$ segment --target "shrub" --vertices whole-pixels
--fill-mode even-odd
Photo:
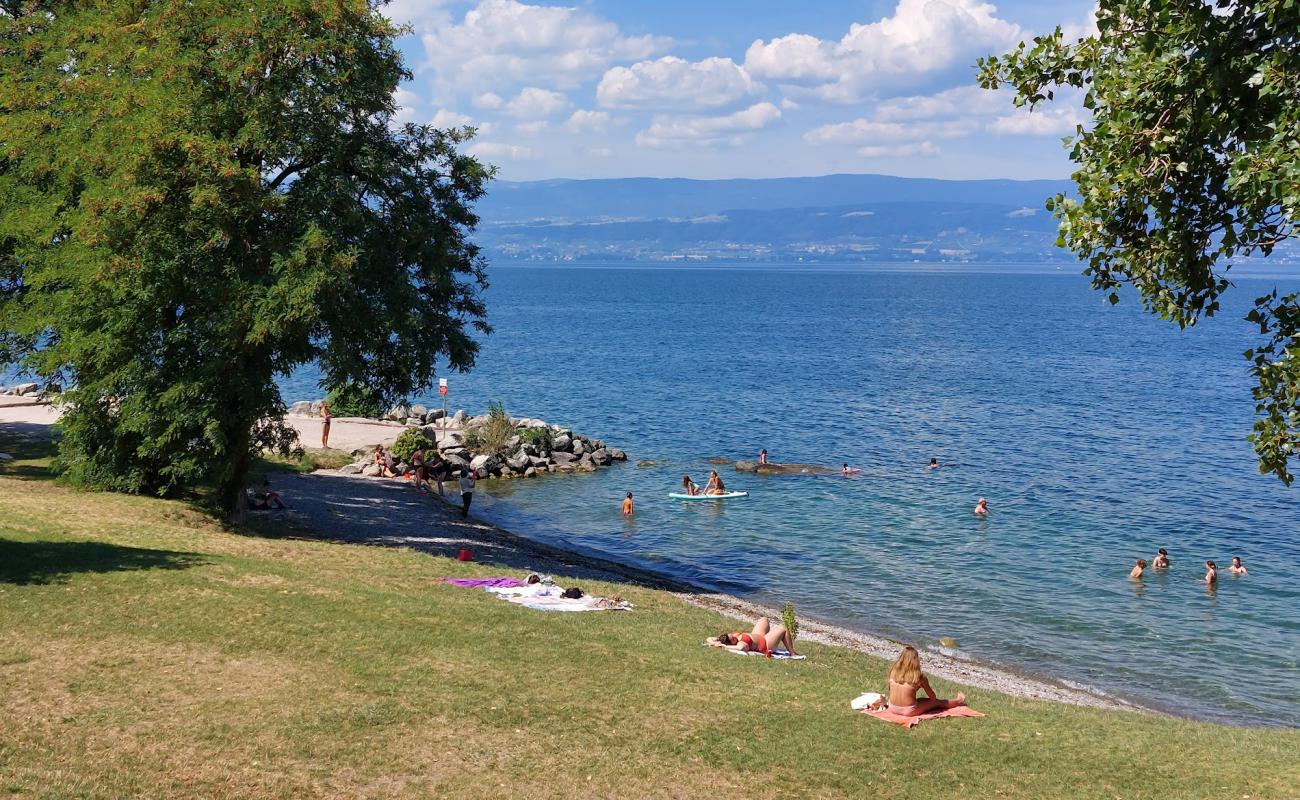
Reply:
[[[790,633],[792,640],[798,637],[798,625],[795,612],[795,608],[792,602],[787,601],[782,611],[782,619],[785,626]]]
[[[376,419],[382,417],[387,411],[387,399],[370,386],[352,382],[348,382],[331,390],[327,395],[326,400],[333,415]]]
[[[501,402],[490,403],[486,422],[466,431],[465,440],[467,448],[476,453],[502,455],[507,453],[509,440],[518,433],[514,424],[510,419]]]
[[[411,457],[414,452],[422,449],[428,451],[435,449],[435,443],[421,430],[417,428],[407,428],[397,439],[388,450],[400,461],[409,463]]]
[[[554,433],[550,427],[542,427],[540,428],[527,428],[522,430],[519,434],[523,442],[534,445],[544,452],[551,452],[554,448]]]

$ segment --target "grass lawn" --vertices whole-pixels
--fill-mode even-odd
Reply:
[[[1078,709],[966,689],[986,718],[928,722],[909,732],[849,711],[849,699],[882,683],[885,663],[853,652],[808,644],[805,663],[739,657],[701,647],[702,639],[732,625],[667,594],[623,585],[582,584],[589,591],[621,594],[638,605],[633,613],[543,614],[435,582],[435,577],[496,575],[502,571],[399,550],[232,534],[184,503],[76,492],[37,477],[38,467],[22,461],[0,469],[0,795],[37,798],[204,797],[726,797],[1295,798],[1300,777],[1300,731],[1238,729],[1128,713]]]

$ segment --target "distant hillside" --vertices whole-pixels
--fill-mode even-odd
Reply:
[[[701,181],[685,179],[552,180],[523,183],[495,182],[478,207],[484,223],[478,236],[490,259],[537,261],[875,261],[1069,260],[1069,255],[1055,249],[1056,223],[1044,209],[1045,198],[1073,187],[1068,181],[952,181],[869,175],[835,175],[806,178]]]

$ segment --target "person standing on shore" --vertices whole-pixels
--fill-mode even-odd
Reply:
[[[463,505],[462,510],[462,518],[467,518],[469,509],[472,501],[472,496],[475,486],[475,480],[472,472],[468,470],[462,471],[458,481]]]
[[[321,407],[322,425],[322,436],[321,441],[323,449],[329,449],[328,441],[330,432],[332,417],[328,402],[322,401]]]
[[[633,492],[628,492],[622,504],[622,513],[629,518],[634,512]]]

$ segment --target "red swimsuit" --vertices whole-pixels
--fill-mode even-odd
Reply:
[[[764,637],[753,637],[748,634],[740,634],[738,639],[747,644],[752,651],[760,653],[770,658],[773,656]]]

